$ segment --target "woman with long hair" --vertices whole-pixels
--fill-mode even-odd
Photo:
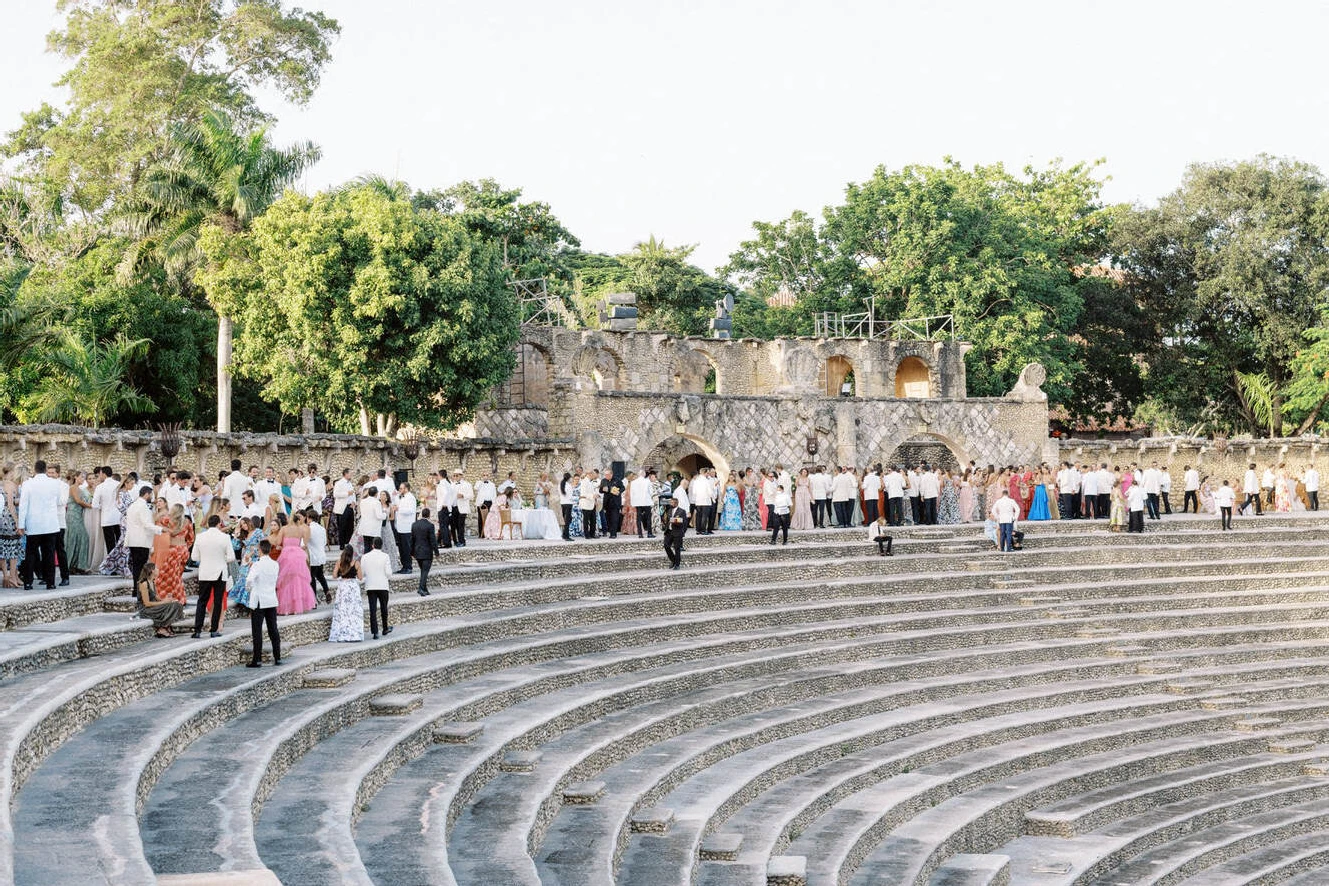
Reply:
[[[188,535],[191,527],[184,515],[184,506],[177,504],[170,508],[166,515],[155,522],[165,530],[154,537],[151,560],[156,566],[156,588],[161,599],[174,599],[183,606],[187,600],[183,584],[183,572],[189,557],[190,548]]]
[[[85,474],[81,471],[70,471],[66,478],[70,493],[66,509],[65,554],[70,572],[76,574],[84,574],[88,571],[91,546],[84,515],[91,506],[91,498],[85,480]]]
[[[132,472],[121,481],[117,491],[117,504],[120,530],[119,539],[114,547],[106,556],[98,570],[100,574],[127,577],[131,576],[128,552],[126,545],[127,512],[130,505],[135,499],[134,490],[138,481],[137,475]]]
[[[153,620],[154,635],[159,638],[172,638],[171,625],[182,617],[184,606],[176,599],[164,598],[158,594],[155,579],[157,565],[150,560],[141,570],[136,594],[139,617]]]
[[[236,577],[228,595],[231,603],[240,607],[248,608],[249,594],[247,584],[248,571],[260,555],[259,544],[265,537],[264,531],[256,526],[251,518],[246,516],[240,519],[234,531],[236,541],[240,547]]]
[[[7,588],[17,588],[21,586],[18,564],[23,555],[23,539],[18,533],[18,487],[14,479],[15,468],[13,464],[4,464],[3,469],[3,502],[0,506],[0,561],[3,561],[3,585]]]
[[[353,547],[349,543],[343,547],[333,572],[336,587],[330,629],[329,642],[361,642],[364,635],[364,607],[361,593],[362,571]]]
[[[281,543],[281,551],[277,561],[279,569],[277,585],[278,615],[300,614],[317,607],[317,601],[313,590],[306,547],[309,537],[309,529],[304,523],[304,516],[298,511],[291,516],[288,524],[282,526],[278,533]]]

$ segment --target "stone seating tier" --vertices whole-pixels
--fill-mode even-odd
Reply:
[[[898,530],[898,557],[879,559],[854,531],[803,533],[786,549],[749,534],[688,538],[684,572],[663,574],[655,542],[524,543],[457,550],[436,562],[432,597],[397,600],[393,636],[359,646],[325,644],[327,609],[282,620],[288,664],[254,671],[236,667],[248,638],[232,624],[222,640],[152,642],[147,623],[89,608],[120,592],[112,586],[53,597],[39,621],[16,621],[2,667],[0,736],[6,749],[2,874],[40,884],[77,869],[94,882],[141,883],[159,875],[271,870],[283,882],[634,882],[1088,882],[1110,871],[1166,871],[1170,881],[1247,869],[1299,876],[1322,865],[1324,824],[1317,812],[1329,727],[1321,660],[1329,634],[1327,524],[1314,517],[1267,517],[1219,537],[1205,521],[1170,519],[1140,537],[1111,536],[1090,523],[1040,524],[1020,555],[997,556],[973,526]],[[738,834],[731,857],[702,860],[703,843]],[[1074,858],[1064,874],[1045,872],[1056,846]],[[505,765],[528,750],[528,765]]]

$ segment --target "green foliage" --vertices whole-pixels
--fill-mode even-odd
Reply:
[[[3,151],[60,185],[79,206],[94,212],[127,196],[147,169],[165,156],[173,127],[198,121],[208,109],[218,109],[251,124],[266,119],[253,100],[253,90],[272,87],[293,103],[307,102],[318,83],[321,70],[330,57],[329,42],[339,31],[336,21],[320,13],[285,7],[281,0],[60,0],[57,7],[67,15],[65,27],[48,35],[48,48],[73,63],[57,84],[69,91],[68,107],[60,109],[45,105],[26,115],[19,129],[11,133]]]
[[[155,404],[126,382],[131,363],[144,355],[149,344],[147,339],[130,340],[121,334],[108,342],[91,341],[65,329],[55,346],[38,358],[41,373],[36,385],[24,398],[18,415],[23,421],[85,424],[91,427],[102,427],[111,416],[146,412],[155,408]]]
[[[200,244],[208,260],[199,276],[217,307],[236,320],[236,374],[265,382],[265,394],[289,413],[307,405],[317,409],[339,428],[352,429],[362,414],[395,414],[401,421],[449,429],[468,419],[476,405],[511,372],[518,327],[516,304],[507,283],[498,246],[474,237],[460,220],[413,206],[407,196],[366,184],[309,197],[288,192],[244,233],[227,236],[217,227],[206,228]]]
[[[1220,164],[1198,164],[1189,168],[1181,186],[1152,209],[1136,209],[1123,217],[1115,232],[1114,250],[1153,326],[1146,390],[1188,418],[1217,403],[1222,421],[1258,433],[1281,433],[1285,415],[1301,422],[1317,398],[1312,375],[1303,378],[1295,398],[1298,407],[1286,411],[1284,399],[1296,370],[1292,363],[1304,346],[1304,331],[1318,324],[1329,277],[1329,187],[1318,169],[1297,161],[1261,156],[1251,161]],[[1243,389],[1242,377],[1265,375],[1271,387],[1271,422],[1262,421]]]

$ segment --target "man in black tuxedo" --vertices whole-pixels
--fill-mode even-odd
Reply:
[[[622,515],[621,511],[624,482],[621,476],[616,473],[607,473],[600,483],[599,490],[602,500],[602,512],[606,531],[611,539],[616,538],[622,523]]]
[[[670,562],[670,568],[676,570],[680,568],[681,564],[682,543],[687,527],[688,513],[678,505],[678,498],[670,497],[664,534],[664,546],[666,554]]]
[[[420,578],[417,593],[421,596],[428,596],[427,582],[434,555],[438,547],[438,543],[433,523],[429,520],[430,514],[429,508],[422,508],[418,514],[418,518],[411,526],[410,538],[411,554],[419,564]]]

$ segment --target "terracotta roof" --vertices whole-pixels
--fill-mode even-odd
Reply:
[[[797,303],[798,299],[794,292],[786,285],[782,285],[780,289],[774,294],[766,299],[766,303],[771,307],[789,307],[793,306]]]

